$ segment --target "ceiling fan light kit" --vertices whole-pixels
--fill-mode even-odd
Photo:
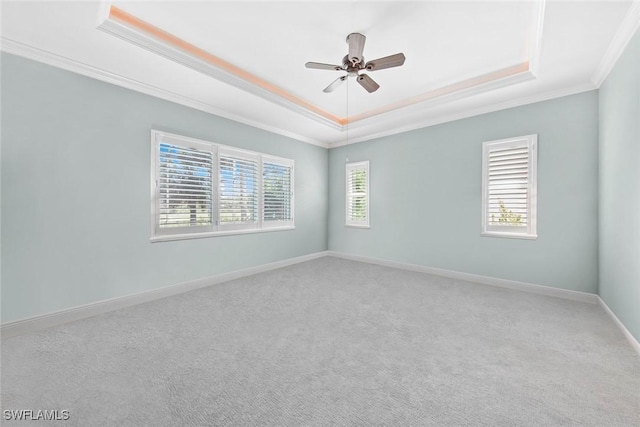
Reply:
[[[342,65],[336,65],[312,62],[308,62],[304,65],[308,68],[315,69],[339,71],[347,71],[346,75],[339,77],[322,91],[328,93],[332,92],[349,77],[355,77],[357,82],[366,90],[370,93],[375,92],[381,86],[366,74],[359,74],[362,70],[373,71],[395,67],[404,65],[405,57],[403,53],[399,53],[367,62],[364,61],[363,53],[366,37],[359,33],[352,33],[347,36],[346,41],[349,46],[348,54],[343,58]]]

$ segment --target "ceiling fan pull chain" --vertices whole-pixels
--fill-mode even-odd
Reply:
[[[349,142],[349,83],[347,78],[346,93],[346,121],[345,125],[346,127],[346,144],[345,153],[346,157],[345,159],[345,163],[349,162],[348,152]]]

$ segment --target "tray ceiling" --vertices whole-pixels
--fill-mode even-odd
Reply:
[[[460,2],[145,2],[2,2],[2,50],[37,59],[93,76],[319,145],[344,143],[347,125],[351,141],[363,140],[498,108],[596,88],[592,78],[618,31],[638,7],[631,2],[486,1]],[[367,73],[382,86],[374,93],[365,92],[353,79],[330,94],[321,91],[342,72],[305,69],[306,61],[340,64],[347,51],[346,34],[358,31],[367,37],[364,53],[365,61],[403,51],[407,59],[404,66]]]

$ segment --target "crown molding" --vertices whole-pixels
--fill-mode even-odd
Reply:
[[[535,78],[536,76],[537,78],[540,59],[545,12],[546,0],[538,0],[533,4],[533,9],[532,32],[528,48],[529,70]]]
[[[98,29],[198,72],[272,102],[335,129],[340,130],[344,120],[277,86],[212,54],[201,49],[114,6],[110,6],[108,17],[97,26]]]
[[[546,0],[537,0],[533,3],[530,35],[526,47],[528,57],[527,61],[439,88],[390,104],[376,108],[348,117],[339,117],[330,113],[292,93],[238,67],[129,13],[112,5],[110,1],[103,0],[97,18],[97,28],[107,33],[180,64],[252,94],[285,107],[292,111],[342,132],[357,122],[365,122],[378,117],[415,104],[433,104],[453,101],[463,96],[472,96],[479,93],[526,81],[535,77],[539,61]]]
[[[598,88],[602,85],[626,47],[633,37],[640,26],[640,0],[634,0],[629,9],[618,30],[614,36],[591,79],[594,85]]]
[[[131,79],[55,54],[2,37],[0,37],[0,51],[19,56],[61,69],[109,83],[218,116],[313,145],[328,149],[348,145],[343,141],[326,142],[314,139],[232,114],[206,103],[135,80]],[[349,140],[349,145],[374,139],[470,117],[477,115],[569,95],[596,89],[593,84],[583,84],[568,88],[557,90],[486,106],[476,109],[416,122],[410,125]],[[453,99],[433,100],[434,105],[438,102],[446,102],[454,100]],[[468,90],[477,90],[476,87]],[[354,129],[352,124],[349,129]]]
[[[370,122],[374,119],[379,120],[378,116],[384,113],[392,113],[409,106],[417,104],[426,107],[431,107],[438,105],[473,96],[490,91],[535,79],[535,76],[530,72],[528,62],[509,67],[465,80],[424,93],[415,97],[392,104],[371,112],[367,112],[349,119],[349,129],[361,127]]]
[[[529,61],[442,87],[395,104],[347,118],[337,118],[338,122],[322,117],[307,110],[302,106],[282,101],[281,95],[262,89],[263,95],[243,87],[250,92],[265,98],[340,131],[345,131],[347,119],[349,129],[360,128],[372,123],[372,119],[388,121],[393,116],[385,114],[415,104],[431,107],[530,80],[535,79],[540,53],[546,0],[537,0],[533,5],[531,37],[528,48]],[[143,93],[297,140],[324,148],[332,148],[347,144],[343,141],[321,141],[227,112],[202,101],[97,68],[77,61],[8,39],[0,36],[0,50]],[[199,71],[204,61],[159,41],[111,18],[111,1],[101,0],[96,22],[97,28]],[[593,89],[590,84],[509,101],[471,110],[424,120],[405,126],[350,140],[349,144],[365,141],[503,109]],[[226,77],[220,78],[208,72],[206,74],[237,87],[241,85],[256,87],[250,82],[221,71]],[[224,79],[236,79],[235,85]],[[216,68],[209,64],[208,68]],[[635,7],[640,0],[636,0]]]
[[[518,64],[450,84],[401,101],[351,116],[346,119],[347,124],[341,127],[344,131],[347,125],[353,130],[355,122],[359,125],[365,121],[416,104],[431,106],[453,101],[465,97],[470,97],[485,92],[535,79],[537,75],[540,56],[544,22],[544,15],[546,0],[536,0],[532,7],[532,19],[527,56],[528,60]]]
[[[244,124],[306,143],[324,148],[329,148],[327,143],[288,131],[260,122],[248,119],[238,115],[227,112],[204,102],[188,97],[151,85],[91,66],[60,55],[55,54],[0,36],[0,51],[15,55],[98,80],[116,85],[165,100],[202,111]]]
[[[334,141],[329,143],[330,149],[358,143],[411,131],[449,122],[511,108],[535,103],[598,89],[592,83],[583,83],[571,87],[558,89],[545,92],[531,96],[527,96],[503,102],[487,105],[480,108],[472,109],[452,114],[444,115],[413,123],[410,125],[349,140],[348,145],[346,141]]]

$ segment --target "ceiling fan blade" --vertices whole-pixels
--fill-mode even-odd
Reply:
[[[348,76],[345,75],[340,77],[335,80],[328,86],[322,92],[329,93],[336,89],[340,84],[346,80]]]
[[[366,90],[370,93],[375,92],[380,86],[371,78],[367,75],[366,74],[362,74],[357,77],[357,79],[358,83]]]
[[[366,39],[366,37],[359,33],[352,33],[348,35],[346,40],[349,45],[348,59],[354,64],[360,63],[363,59],[363,51]]]
[[[403,53],[398,53],[393,55],[369,61],[366,63],[365,68],[370,71],[374,71],[403,65],[406,59]]]
[[[306,68],[317,69],[342,71],[342,67],[337,65],[328,64],[313,62],[307,62],[305,65]]]

